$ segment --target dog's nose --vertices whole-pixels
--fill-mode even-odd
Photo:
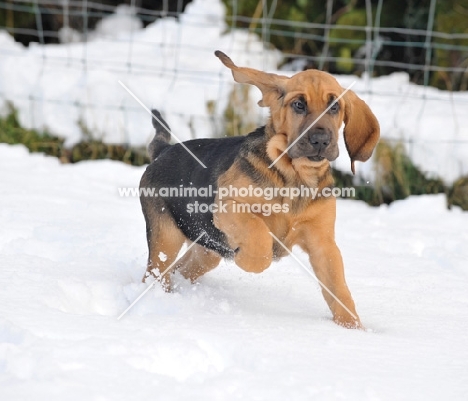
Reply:
[[[319,153],[323,151],[330,145],[331,141],[331,135],[328,133],[323,129],[316,129],[310,134],[309,135],[309,140],[313,148]]]

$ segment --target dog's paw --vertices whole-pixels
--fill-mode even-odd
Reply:
[[[161,277],[160,273],[157,269],[153,269],[150,271],[146,271],[142,279],[142,282],[148,284],[148,283],[152,284],[155,281],[159,282],[161,286],[165,292],[169,293],[173,292],[173,288],[172,281],[170,276],[166,274],[165,276]]]
[[[365,330],[364,326],[362,324],[359,319],[355,319],[351,316],[347,317],[341,316],[335,316],[333,319],[334,322],[339,325],[345,328],[350,329],[354,329]]]
[[[236,254],[234,258],[235,263],[246,272],[259,273],[263,272],[267,268],[271,265],[272,259],[272,252],[268,253],[264,255],[258,255],[258,253],[253,254],[243,250],[243,247],[240,247]]]

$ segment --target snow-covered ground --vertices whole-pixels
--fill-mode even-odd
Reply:
[[[0,145],[0,400],[127,400],[131,399],[184,400],[465,400],[468,389],[468,246],[468,214],[456,209],[446,210],[444,195],[415,197],[376,209],[353,200],[338,200],[337,240],[344,257],[348,282],[366,331],[344,330],[333,323],[318,286],[291,257],[282,260],[260,275],[246,274],[231,263],[224,263],[193,286],[177,275],[178,291],[168,295],[156,286],[120,321],[116,318],[147,288],[141,281],[147,258],[144,223],[137,198],[119,198],[118,187],[136,187],[144,169],[109,161],[86,162],[62,166],[56,159],[28,153],[22,146]],[[153,133],[148,115],[118,83],[120,79],[149,107],[159,107],[180,139],[212,136],[216,131],[206,103],[215,100],[217,117],[222,115],[233,84],[229,71],[213,56],[214,49],[224,50],[238,64],[274,71],[281,56],[276,51],[265,51],[258,38],[238,30],[227,34],[220,0],[194,0],[179,21],[167,17],[141,30],[125,9],[102,23],[87,45],[79,43],[21,48],[4,32],[0,32],[0,112],[6,112],[6,101],[13,101],[25,126],[45,127],[75,143],[80,137],[79,120],[107,142],[126,142],[136,145],[146,144]],[[404,73],[367,81],[359,79],[354,88],[369,104],[379,118],[384,138],[411,140],[410,155],[423,169],[449,182],[468,171],[468,94],[452,94],[412,85]],[[342,154],[336,166],[349,171],[349,160]],[[349,86],[355,77],[338,77],[343,86]],[[254,105],[251,112],[261,121],[264,117]],[[307,264],[307,256],[295,248],[294,252]],[[359,164],[360,172],[369,171],[371,164]],[[260,94],[251,89],[252,105]]]
[[[317,284],[291,258],[283,259],[260,275],[246,274],[231,263],[224,263],[193,286],[177,275],[178,290],[169,295],[156,286],[120,321],[116,319],[147,286],[141,282],[146,260],[145,228],[138,199],[118,197],[118,188],[136,186],[144,169],[109,161],[84,162],[73,165],[61,165],[56,159],[28,153],[23,146],[0,145],[0,400],[128,400],[133,399],[196,400],[466,400],[468,363],[468,214],[456,209],[446,210],[444,196],[421,196],[374,209],[359,201],[343,200],[338,201],[337,241],[344,256],[348,283],[367,331],[346,330],[333,323]],[[306,255],[295,249],[300,259],[307,263]]]
[[[209,137],[216,134],[234,84],[230,73],[212,53],[218,49],[229,55],[238,65],[271,71],[276,70],[282,56],[275,50],[266,50],[257,36],[240,30],[229,31],[224,20],[224,7],[219,0],[193,0],[179,20],[164,17],[142,30],[128,7],[118,9],[115,15],[108,16],[90,36],[90,42],[42,46],[32,44],[28,49],[19,45],[5,32],[0,31],[0,113],[6,113],[6,101],[10,101],[18,108],[21,122],[25,127],[44,127],[73,143],[83,138],[80,126],[85,125],[96,137],[108,142],[147,145],[153,134],[147,114],[117,81],[124,83],[146,106],[160,109],[175,133],[182,140],[198,137]],[[406,74],[398,73],[393,75],[369,80],[346,76],[336,77],[345,88],[357,79],[354,90],[368,102],[380,121],[384,138],[403,140],[413,161],[430,175],[440,177],[448,184],[468,172],[468,93],[451,93],[410,84]],[[248,120],[264,121],[266,112],[255,105],[260,92],[253,88],[250,92],[252,106]],[[342,157],[337,163],[338,168],[349,172],[349,161]],[[357,164],[358,171],[367,177],[372,176],[368,166]],[[76,40],[77,34],[61,32]],[[286,75],[292,72],[282,71]]]

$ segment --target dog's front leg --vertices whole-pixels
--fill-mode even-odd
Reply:
[[[321,207],[314,206],[314,216],[309,220],[303,222],[300,226],[300,239],[299,244],[309,255],[309,259],[316,276],[321,283],[322,293],[333,315],[333,320],[340,325],[349,328],[362,328],[351,294],[345,280],[344,269],[341,253],[335,242],[334,235],[335,213],[335,204],[334,200],[327,200],[322,203]]]
[[[261,218],[254,214],[249,212],[249,205],[231,200],[223,200],[217,213],[214,213],[214,223],[217,228],[226,234],[230,246],[236,250],[234,260],[237,265],[247,272],[260,273],[270,266],[273,256],[273,240],[270,234],[267,226]]]
[[[333,238],[317,239],[311,245],[309,251],[309,256],[311,264],[317,277],[326,288],[322,288],[322,293],[333,315],[333,320],[338,324],[348,328],[361,328],[360,320],[357,314],[354,302],[345,280],[343,264],[341,254]]]

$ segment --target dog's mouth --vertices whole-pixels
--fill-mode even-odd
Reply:
[[[307,156],[307,159],[314,162],[320,162],[324,160],[325,158],[326,157],[319,155],[315,155],[317,156]]]
[[[293,146],[288,150],[288,156],[292,159],[299,158],[303,157],[312,162],[318,163],[327,160],[331,162],[337,158],[339,154],[338,147],[335,143],[331,143],[330,145],[323,149],[314,149],[311,144],[305,141],[301,141]]]

